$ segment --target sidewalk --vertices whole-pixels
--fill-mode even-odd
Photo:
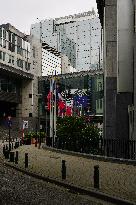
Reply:
[[[28,168],[25,170],[30,171],[41,176],[52,178],[56,180],[62,181],[68,183],[84,188],[88,190],[94,190],[93,185],[94,166],[99,164],[100,176],[100,187],[99,191],[109,195],[117,197],[134,202],[136,203],[136,166],[132,165],[120,164],[116,163],[99,161],[100,160],[87,159],[82,157],[63,154],[51,151],[50,150],[41,148],[39,149],[33,145],[24,145],[13,151],[19,151],[19,158],[18,165],[14,165],[23,169],[25,169],[25,163],[24,165],[25,157],[25,153],[28,153],[28,157],[29,161]],[[61,180],[61,170],[62,160],[66,160],[66,180]],[[8,162],[12,165],[14,163]]]

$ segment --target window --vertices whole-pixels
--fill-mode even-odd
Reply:
[[[25,68],[26,70],[30,70],[30,63],[29,63],[25,61]]]
[[[32,113],[29,113],[29,117],[32,117]]]
[[[22,43],[22,39],[19,37],[17,37],[17,54],[23,55]]]
[[[28,70],[30,70],[30,63],[28,63]]]
[[[5,53],[3,51],[3,61],[5,61]]]
[[[12,44],[15,44],[15,36],[12,32]]]
[[[33,56],[35,59],[35,47],[33,47]]]
[[[17,46],[17,54],[20,54],[22,57],[23,53],[23,49],[21,47]]]
[[[29,94],[29,98],[32,98],[32,94]]]
[[[4,79],[2,79],[1,82],[1,90],[7,92],[8,90],[8,84],[6,80]]]
[[[8,49],[12,52],[15,52],[15,45],[10,42],[9,43]]]
[[[17,59],[17,66],[23,68],[23,60],[19,59]]]
[[[11,32],[10,31],[8,32],[9,42],[11,42]]]
[[[6,31],[7,30],[3,29],[3,39],[6,39]]]
[[[100,81],[98,84],[98,91],[101,91],[103,89],[102,84]]]
[[[11,55],[8,55],[9,59],[8,63],[11,63]]]
[[[0,38],[0,45],[2,48],[2,38]]]
[[[3,39],[3,48],[6,48],[6,40]]]
[[[0,51],[0,60],[2,60],[2,51]]]
[[[97,109],[99,109],[99,100],[96,100],[97,105]]]
[[[12,56],[12,63],[14,66],[14,56]]]
[[[2,38],[2,28],[0,28],[0,38]]]
[[[102,109],[103,99],[100,99],[100,109]]]

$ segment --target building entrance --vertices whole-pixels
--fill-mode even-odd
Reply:
[[[0,101],[0,118],[5,117],[11,116],[12,117],[16,117],[16,105],[17,107],[16,103],[12,103],[3,101]]]

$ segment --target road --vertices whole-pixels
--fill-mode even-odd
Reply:
[[[88,196],[70,193],[69,190],[66,189],[55,185],[29,176],[15,170],[4,165],[0,159],[0,205],[53,205],[111,205],[111,203],[103,202],[94,198]]]

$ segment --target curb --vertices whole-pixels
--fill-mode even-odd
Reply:
[[[113,196],[111,196],[107,194],[101,192],[97,190],[89,190],[82,187],[76,186],[75,186],[72,184],[62,181],[51,178],[36,174],[36,173],[21,168],[9,163],[5,161],[4,160],[4,164],[9,167],[16,169],[16,170],[28,175],[44,181],[52,183],[65,188],[69,189],[71,193],[79,193],[88,195],[104,201],[107,201],[115,204],[122,205],[136,205],[136,203],[134,203],[130,201],[126,200]]]
[[[76,152],[65,150],[54,148],[46,146],[48,145],[43,145],[42,148],[45,149],[50,150],[50,151],[59,153],[64,154],[71,155],[79,157],[82,157],[88,159],[97,160],[107,162],[122,164],[131,165],[136,166],[136,160],[132,160],[119,158],[108,157],[99,155],[94,155],[88,154],[77,152]]]

